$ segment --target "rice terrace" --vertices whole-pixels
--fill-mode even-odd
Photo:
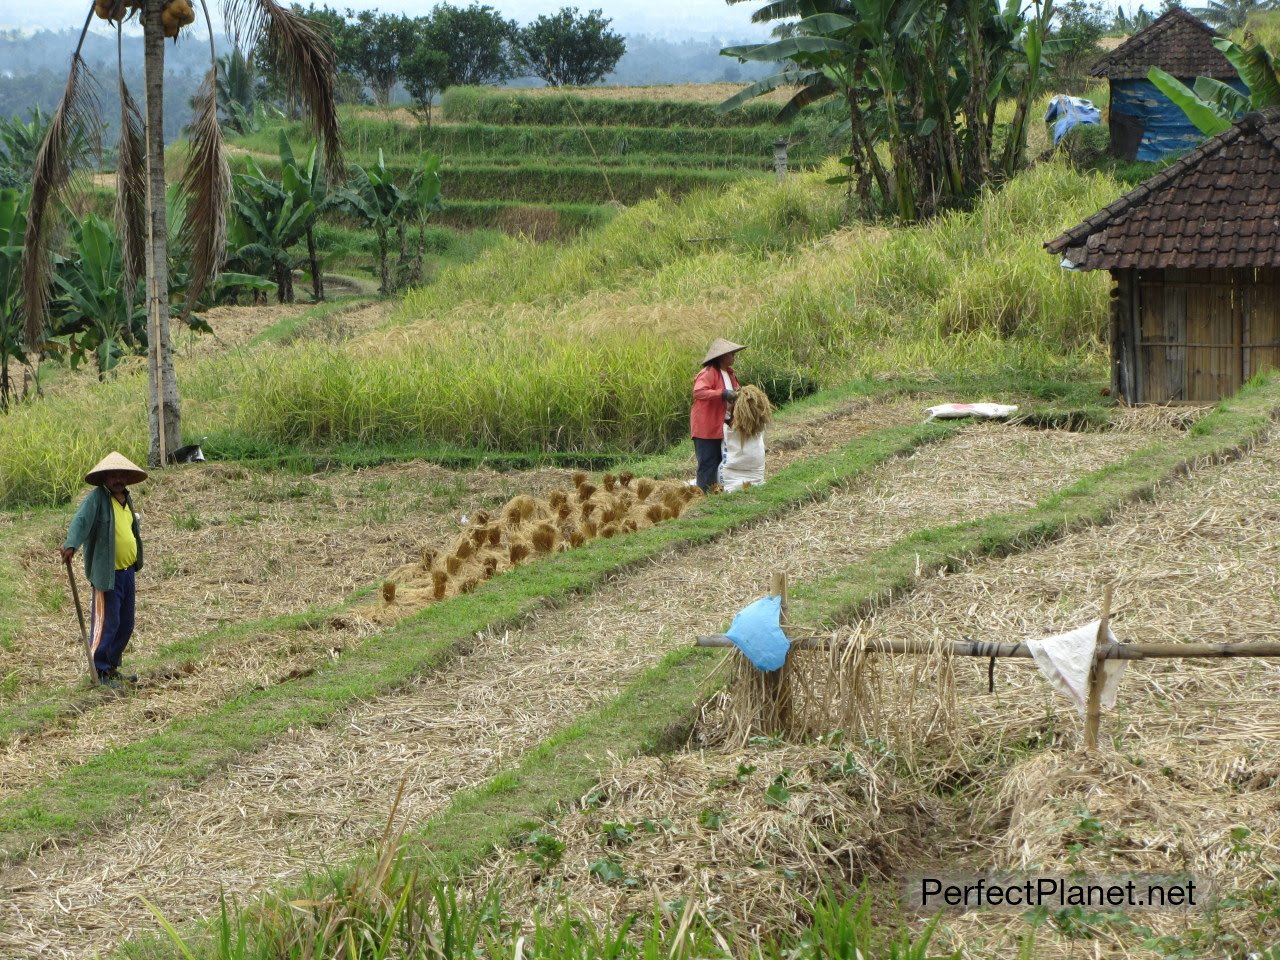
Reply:
[[[739,42],[666,41],[609,28],[622,9],[539,11],[522,24],[489,6],[286,7],[267,0],[96,0],[71,27],[1,32],[0,108],[0,958],[735,959],[1280,958],[1280,73],[1280,15],[1266,2],[1146,9],[1037,1],[820,0],[717,11]],[[65,39],[70,76],[24,65],[22,49]]]

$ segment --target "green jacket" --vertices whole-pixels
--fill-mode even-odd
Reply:
[[[115,535],[112,496],[104,486],[98,486],[87,495],[71,521],[64,547],[75,548],[84,547],[84,563],[86,576],[95,589],[105,592],[114,588],[115,574]],[[126,491],[126,505],[134,517],[132,527],[137,546],[136,571],[143,569],[143,546],[138,518],[131,498]]]

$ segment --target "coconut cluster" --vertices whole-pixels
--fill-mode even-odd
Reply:
[[[698,488],[679,482],[634,477],[631,473],[604,474],[599,486],[588,481],[586,473],[573,474],[574,490],[555,489],[544,500],[523,494],[512,498],[495,515],[480,510],[452,542],[443,548],[425,547],[417,560],[392,572],[381,594],[385,605],[416,606],[470,592],[486,579],[539,557],[579,546],[590,540],[619,536],[678,517],[692,500],[702,495]]]
[[[176,38],[181,29],[193,23],[195,19],[194,9],[190,0],[168,0],[162,12],[161,19],[165,38]],[[146,0],[95,0],[94,9],[95,14],[99,19],[121,21],[134,12],[141,12]]]

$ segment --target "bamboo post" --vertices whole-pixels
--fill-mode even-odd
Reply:
[[[791,691],[788,678],[783,675],[788,671],[789,655],[786,662],[775,671],[764,674],[763,678],[765,701],[769,706],[769,710],[772,728],[778,730],[787,730],[791,721]],[[783,572],[774,572],[771,579],[770,595],[782,597],[779,621],[784,630],[788,622],[788,587],[787,574]]]
[[[1096,750],[1101,714],[1102,665],[1105,658],[1105,650],[1113,590],[1113,585],[1109,583],[1105,586],[1102,607],[1102,611],[1095,652],[1089,671],[1084,742],[1084,748],[1088,751]]]

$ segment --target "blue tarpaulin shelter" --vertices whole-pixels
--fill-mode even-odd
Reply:
[[[1191,87],[1199,76],[1210,77],[1246,90],[1232,65],[1212,43],[1219,35],[1187,10],[1176,6],[1098,61],[1090,74],[1110,80],[1109,119],[1112,155],[1127,160],[1156,161],[1172,154],[1185,153],[1206,139],[1183,112],[1147,78],[1151,67],[1158,67]]]

